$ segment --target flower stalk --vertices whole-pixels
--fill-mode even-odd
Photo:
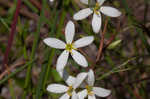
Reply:
[[[9,53],[11,49],[13,42],[16,30],[16,27],[19,14],[19,11],[21,7],[21,3],[22,1],[21,0],[17,0],[17,4],[14,16],[13,21],[11,25],[10,35],[8,40],[8,44],[4,55],[3,65],[3,69],[7,67],[4,67],[8,65],[8,59]]]

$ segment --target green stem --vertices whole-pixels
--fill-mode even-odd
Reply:
[[[43,66],[42,71],[40,75],[40,78],[38,83],[36,92],[35,99],[40,99],[42,95],[43,91],[44,89],[45,90],[46,83],[50,75],[50,72],[53,58],[55,54],[55,49],[52,49],[50,54],[48,64]],[[58,29],[56,37],[58,37],[62,34],[60,33],[63,26],[64,20],[65,20],[66,12],[67,11],[62,11],[62,14],[61,19],[59,23]],[[43,88],[43,90],[41,89]]]
[[[46,0],[43,0],[42,2],[42,6],[43,8],[41,12],[39,22],[38,20],[37,31],[35,33],[35,39],[33,43],[32,52],[31,51],[30,61],[32,61],[34,59],[37,46],[38,46],[39,37],[40,33],[40,29],[42,25],[42,21],[45,19],[43,19],[44,17],[44,13],[46,4]],[[30,64],[27,69],[27,72],[25,82],[24,88],[25,90],[24,89],[23,99],[26,99],[27,89],[28,89],[31,87],[29,86],[31,82],[31,75],[32,65],[34,64]]]
[[[96,80],[101,80],[114,73],[117,73],[118,72],[130,70],[132,68],[120,69],[125,66],[130,62],[136,59],[134,58],[130,58],[132,59],[128,59],[127,61],[120,65],[115,67],[110,71],[104,74]]]
[[[10,92],[12,99],[16,99],[15,95],[16,96],[14,93],[14,88],[12,83],[12,79],[10,79],[9,81],[8,79]]]
[[[23,0],[23,1],[30,9],[36,13],[38,13],[39,12],[37,8],[36,7],[35,8],[33,4],[28,1],[30,0]]]
[[[32,60],[34,61],[31,61],[27,63],[23,66],[22,66],[14,71],[4,78],[5,79],[0,80],[0,85],[4,83],[9,79],[16,75],[18,73],[22,71],[28,66],[34,62],[36,60]]]

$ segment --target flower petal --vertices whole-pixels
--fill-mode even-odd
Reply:
[[[121,12],[115,8],[107,6],[102,6],[100,9],[101,12],[106,15],[112,17],[119,17],[121,14]]]
[[[86,18],[91,14],[94,12],[89,8],[86,8],[81,10],[80,11],[75,14],[74,13],[73,19],[76,20],[81,20]]]
[[[60,99],[69,99],[71,97],[66,93],[59,98]]]
[[[64,78],[62,79],[66,81],[69,76],[69,74],[65,71],[67,70],[57,70],[57,71],[59,74],[61,78]]]
[[[57,71],[59,71],[63,70],[67,63],[67,61],[69,56],[69,52],[65,50],[64,50],[58,58],[57,60],[56,67]]]
[[[101,5],[107,0],[97,0],[97,2]]]
[[[72,93],[72,99],[78,99],[78,96],[74,90]]]
[[[88,5],[88,0],[80,0],[82,3]]]
[[[93,87],[93,90],[94,94],[95,94],[100,97],[108,97],[106,96],[110,95],[111,91],[103,88],[97,87]]]
[[[88,95],[88,99],[96,99],[95,95]]]
[[[66,79],[66,84],[67,82],[68,86],[72,86],[75,82],[76,78],[72,76],[69,76],[67,80]]]
[[[74,89],[78,88],[80,85],[84,80],[87,76],[87,73],[79,73],[76,78],[76,80],[73,86]]]
[[[94,38],[93,36],[86,36],[88,37],[84,37],[74,42],[75,49],[76,48],[84,47],[88,45],[89,45],[93,42]]]
[[[63,93],[67,91],[68,89],[69,88],[65,86],[60,84],[50,84],[52,85],[48,85],[47,89],[49,92],[58,93]]]
[[[53,48],[61,49],[65,49],[66,45],[64,42],[58,39],[54,38],[47,38],[43,40],[45,44]]]
[[[92,86],[94,85],[95,80],[94,73],[92,69],[90,69],[88,73],[88,79],[87,77],[88,83],[91,87]]]
[[[84,56],[75,50],[72,50],[72,54],[71,54],[73,58],[77,63],[83,67],[87,67],[88,66],[88,62],[86,60]]]
[[[78,93],[78,98],[80,99],[84,99],[87,95],[87,90],[85,89],[79,92]]]
[[[69,43],[70,45],[72,43],[75,33],[75,27],[73,22],[71,21],[69,21],[66,26],[65,31],[65,36],[67,44]]]
[[[87,82],[85,81],[80,84],[80,88],[85,88],[87,84]]]
[[[94,32],[97,33],[100,31],[101,26],[102,22],[101,16],[100,12],[98,16],[95,12],[93,15],[92,23],[92,27]]]

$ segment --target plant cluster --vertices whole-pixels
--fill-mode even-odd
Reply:
[[[94,87],[95,78],[94,75],[94,71],[91,69],[90,68],[88,72],[83,72],[78,74],[77,77],[70,76],[69,74],[65,74],[65,67],[66,65],[70,54],[76,63],[84,68],[88,67],[88,63],[85,57],[79,52],[78,48],[84,47],[91,44],[94,40],[94,38],[93,36],[89,36],[83,37],[77,40],[78,41],[73,41],[73,39],[75,35],[75,26],[73,22],[71,21],[69,21],[66,26],[65,31],[65,37],[66,43],[56,38],[46,38],[43,40],[45,44],[53,48],[59,49],[63,49],[64,50],[58,58],[57,61],[56,65],[56,69],[59,74],[65,81],[68,86],[63,85],[59,84],[52,84],[48,85],[47,90],[54,93],[66,93],[59,98],[60,99],[69,99],[70,97],[73,99],[83,99],[87,97],[89,98],[87,99],[96,99],[95,95],[101,97],[106,97],[110,95],[111,93],[111,91],[103,88],[98,87]],[[74,13],[73,19],[77,21],[80,20],[87,18],[89,15],[93,14],[92,24],[92,28],[95,33],[99,33],[101,29],[102,23],[102,18],[101,14],[112,17],[119,17],[121,14],[122,13],[115,8],[107,6],[103,6],[103,4],[105,0],[97,0],[97,1],[93,3],[89,3],[93,0],[79,0],[83,3],[90,6],[87,8],[81,10],[75,14]],[[78,90],[78,93],[76,90],[78,89],[83,89],[82,91]]]

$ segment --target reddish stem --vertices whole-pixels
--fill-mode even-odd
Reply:
[[[101,56],[104,44],[104,37],[107,29],[108,19],[106,19],[105,22],[104,30],[103,30],[100,43],[97,57],[96,62],[98,62]]]
[[[6,65],[7,67],[8,61],[8,57],[13,41],[16,30],[16,26],[19,14],[19,11],[21,7],[21,0],[18,0],[15,13],[14,16],[13,21],[11,25],[10,36],[9,36],[7,48],[4,55],[3,65],[3,69]]]
[[[30,0],[30,2],[34,5],[40,10],[42,9],[42,7],[40,3],[36,0]]]

